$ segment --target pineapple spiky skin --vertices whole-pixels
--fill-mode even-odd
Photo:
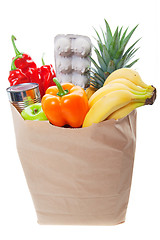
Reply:
[[[101,29],[103,37],[103,41],[100,37],[99,33],[95,30],[98,39],[96,39],[98,45],[97,49],[94,45],[94,50],[96,54],[98,62],[98,63],[91,57],[90,56],[91,61],[94,66],[95,67],[90,69],[90,86],[95,87],[93,88],[98,89],[102,87],[106,79],[111,73],[117,69],[122,68],[129,68],[133,66],[139,59],[133,60],[135,61],[130,62],[131,58],[133,58],[135,53],[138,49],[133,47],[137,44],[136,43],[141,39],[139,39],[135,42],[126,50],[126,46],[132,35],[136,29],[138,25],[137,25],[127,34],[127,32],[128,28],[125,29],[123,33],[122,32],[122,26],[120,29],[117,27],[113,35],[112,34],[110,27],[107,21],[105,19],[105,24],[106,30]]]

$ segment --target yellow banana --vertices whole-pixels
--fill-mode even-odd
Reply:
[[[106,80],[104,84],[104,86],[110,82],[118,78],[123,78],[127,79],[132,82],[138,86],[142,87],[143,88],[150,88],[152,87],[148,85],[143,82],[139,74],[139,73],[132,69],[126,68],[120,68],[122,69],[118,69],[111,73]]]
[[[114,83],[110,82],[112,83],[110,83],[103,87],[99,89],[90,97],[89,102],[89,106],[90,108],[100,99],[107,94],[113,91],[120,90],[127,90],[131,92],[131,93],[138,94],[142,94],[141,92],[139,93],[139,92],[132,89],[128,87],[128,86],[121,83],[116,82]]]
[[[112,119],[113,119],[117,120],[122,118],[126,116],[130,113],[135,109],[144,105],[144,103],[138,102],[132,102],[128,104],[121,108],[120,108],[114,112],[110,115],[108,116],[107,120]]]
[[[123,78],[118,78],[116,79],[111,81],[107,84],[106,85],[114,83],[121,83],[136,91],[138,91],[144,93],[146,92],[146,89],[136,85],[132,82],[127,79]]]
[[[147,98],[151,98],[151,93],[148,93],[144,95],[136,95],[127,90],[116,90],[118,91],[113,91],[104,96],[93,105],[88,112],[84,120],[82,128],[83,127],[88,127],[92,125],[94,123],[98,123],[106,119],[107,117],[118,109],[121,108],[131,102],[145,102]]]

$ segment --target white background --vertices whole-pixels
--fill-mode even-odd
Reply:
[[[18,240],[39,239],[43,239],[47,240],[54,239],[58,240],[65,239],[87,240],[90,239],[105,239],[114,240],[121,239],[125,240],[140,239],[160,239],[160,173],[160,156],[159,152],[160,146],[159,140],[160,128],[160,103],[159,105],[160,76],[159,72],[160,66],[160,62],[158,58],[160,54],[158,47],[160,43],[160,39],[157,33],[160,29],[158,22],[158,15],[160,11],[158,4],[158,0],[146,1],[135,0],[133,1],[124,0],[118,1],[88,1],[84,0],[78,1],[51,1],[47,0],[43,1],[36,1],[32,0],[24,1],[17,0],[11,1],[5,1],[1,2],[0,11],[0,22],[1,26],[0,37],[0,51],[1,55],[0,62],[0,106],[1,110],[0,121],[0,134],[1,142],[0,147],[1,151],[0,158],[0,239],[7,240],[14,239]],[[14,55],[10,38],[13,33],[18,39],[16,43],[19,50],[24,52],[30,54],[40,67],[42,53],[45,52],[45,59],[46,64],[54,63],[54,35],[61,33],[71,33],[87,35],[93,40],[94,32],[92,27],[99,29],[100,26],[104,27],[104,19],[105,17],[114,31],[117,25],[127,27],[131,30],[136,24],[139,24],[132,41],[142,37],[141,41],[137,44],[140,48],[136,55],[140,60],[134,67],[139,73],[144,81],[157,87],[158,93],[157,99],[153,106],[146,106],[138,109],[137,130],[137,144],[132,184],[129,204],[125,223],[120,225],[108,227],[102,226],[98,227],[94,226],[41,226],[37,224],[36,216],[32,202],[17,153],[12,118],[7,96],[6,89],[9,85],[8,80],[8,74],[10,69],[11,59]]]

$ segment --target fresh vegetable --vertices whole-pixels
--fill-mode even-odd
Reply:
[[[30,105],[24,109],[21,113],[21,117],[22,116],[24,120],[34,120],[43,121],[48,120],[44,112],[43,112],[41,103],[36,103],[31,105]]]
[[[26,76],[27,75],[23,73],[21,69],[16,69],[15,64],[15,62],[16,58],[14,58],[13,62],[12,60],[11,71],[10,70],[9,75],[8,79],[10,83],[10,86],[16,85],[18,84],[25,83],[29,82],[29,78]]]
[[[136,108],[144,105],[153,104],[156,98],[156,89],[152,86],[145,84],[140,77],[138,73],[131,69],[127,69],[125,73],[123,69],[119,69],[111,74],[108,79],[108,84],[107,84],[98,90],[93,94],[89,100],[89,105],[90,109],[87,114],[84,120],[83,127],[87,127],[92,125],[94,123],[98,123],[106,119],[112,119],[112,118],[116,120],[124,117]],[[115,75],[118,79],[114,78]],[[122,76],[124,78],[119,78]],[[123,70],[123,74],[121,74]],[[113,77],[112,76],[113,73]]]
[[[40,92],[42,98],[46,91],[48,87],[56,85],[55,84],[52,79],[56,76],[56,75],[52,65],[45,65],[42,57],[42,61],[43,65],[39,68],[38,68],[29,55],[21,53],[18,51],[14,41],[16,39],[12,34],[12,37],[11,37],[16,56],[12,61],[11,68],[8,79],[10,83],[10,86],[19,84],[24,83],[30,82],[39,84],[39,88]]]
[[[53,78],[57,77],[56,76],[56,74],[53,68],[52,64],[48,65],[45,64],[42,56],[42,65],[40,69],[41,69],[41,80],[43,83],[44,88],[44,92],[46,92],[46,91],[50,86],[54,86],[56,85],[54,81],[53,82]]]
[[[11,38],[14,49],[16,55],[16,59],[14,58],[13,57],[13,61],[15,61],[15,67],[19,69],[21,69],[24,74],[27,74],[30,69],[38,68],[36,64],[28,54],[23,53],[19,52],[19,51],[16,46],[15,43],[16,38],[14,37],[16,36],[12,35]]]
[[[53,80],[56,84],[56,86],[49,87],[46,92],[42,99],[42,107],[49,121],[53,124],[57,126],[61,126],[68,125],[75,128],[81,127],[85,117],[89,109],[88,104],[88,100],[85,92],[84,89],[79,86],[75,86],[71,83],[64,83],[61,85],[58,80],[55,77]]]
[[[44,65],[39,68],[33,69],[28,73],[28,76],[30,80],[30,82],[38,83],[39,84],[39,88],[41,96],[42,98],[45,93],[45,91],[49,88],[47,87],[53,86],[56,84],[53,81],[53,79],[56,75],[52,65]],[[42,61],[43,63],[45,62],[43,61]]]
[[[94,87],[96,90],[102,87],[106,79],[111,73],[117,69],[124,68],[129,68],[135,64],[138,60],[139,59],[136,59],[131,62],[130,61],[138,49],[139,48],[135,48],[135,46],[139,40],[139,39],[134,42],[127,50],[126,46],[135,31],[137,27],[136,25],[127,35],[127,32],[128,28],[126,29],[122,32],[122,26],[121,28],[117,27],[113,35],[110,28],[110,27],[107,21],[105,19],[105,30],[102,29],[102,33],[103,39],[101,38],[99,33],[95,30],[97,37],[97,42],[98,48],[94,46],[94,50],[96,54],[98,61],[96,60],[91,57],[91,61],[94,66],[95,67],[91,69],[90,74],[90,85]]]

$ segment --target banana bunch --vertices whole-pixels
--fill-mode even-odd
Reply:
[[[98,90],[90,97],[89,102],[89,110],[85,118],[83,123],[83,127],[87,127],[92,125],[94,123],[98,123],[104,120],[113,119],[117,120],[126,116],[136,108],[144,105],[153,104],[155,100],[156,96],[156,88],[150,85],[145,84],[142,80],[139,74],[134,70],[127,68],[121,68],[111,73],[104,83],[103,87]]]

